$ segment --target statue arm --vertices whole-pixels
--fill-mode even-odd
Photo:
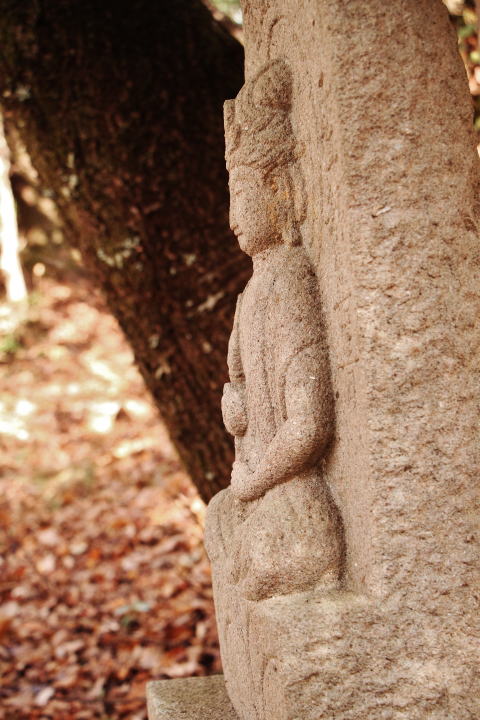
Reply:
[[[239,465],[239,472],[232,475],[232,490],[239,499],[252,500],[261,496],[269,489],[284,482],[315,465],[319,458],[323,454],[332,434],[333,428],[333,403],[328,362],[325,349],[318,343],[301,351],[291,360],[287,371],[285,383],[286,419],[280,427],[267,449],[255,472],[247,475],[243,467]]]
[[[231,383],[240,383],[245,381],[243,366],[241,358],[239,331],[239,326],[241,307],[242,297],[243,293],[238,295],[232,331],[229,339],[228,348],[227,361],[229,373],[229,378]]]

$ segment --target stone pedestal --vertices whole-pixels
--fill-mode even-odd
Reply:
[[[222,675],[207,677],[157,681],[150,682],[147,687],[148,720],[237,720],[237,717],[226,692],[224,680]]]
[[[447,592],[444,596],[444,607],[413,608],[393,598],[381,602],[353,592],[314,590],[256,601],[242,599],[224,575],[216,572],[216,606],[227,690],[241,720],[423,720],[476,720],[475,709],[480,701],[474,692],[469,699],[464,688],[477,677],[477,637],[473,634],[468,607],[465,612],[450,603]]]
[[[376,603],[346,591],[328,595],[311,592],[270,599],[260,603],[250,603],[243,616],[237,615],[236,630],[230,625],[230,641],[236,636],[235,666],[231,663],[232,654],[227,653],[229,661],[227,686],[242,720],[420,720],[432,717],[436,720],[473,719],[472,711],[477,701],[472,697],[469,708],[465,703],[465,679],[475,677],[475,660],[466,648],[472,645],[472,638],[465,633],[461,614],[448,623],[444,618],[404,608],[400,611],[393,603]],[[250,637],[245,639],[245,628],[250,628]]]

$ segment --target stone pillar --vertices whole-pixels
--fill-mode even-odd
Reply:
[[[301,228],[302,245],[317,277],[330,370],[334,402],[335,436],[322,450],[323,475],[330,497],[323,506],[337,508],[341,521],[342,568],[330,585],[322,580],[274,586],[283,561],[282,549],[272,559],[273,590],[240,586],[234,563],[226,570],[212,526],[224,523],[223,538],[234,537],[246,473],[234,469],[232,500],[212,502],[206,542],[213,562],[215,590],[227,690],[240,720],[473,720],[480,717],[479,591],[480,587],[479,473],[480,318],[478,166],[467,83],[446,9],[440,0],[244,0],[247,94],[265,69],[279,62],[293,80],[288,102],[271,95],[264,104],[286,114],[295,141],[305,213],[295,218]],[[249,488],[242,501],[259,503],[273,491],[263,468],[264,496]],[[266,512],[266,530],[257,531],[256,555],[260,543],[272,544]],[[264,411],[265,400],[260,392],[257,398]],[[291,551],[287,534],[284,554]],[[335,559],[334,543],[327,551]]]
[[[245,0],[246,83],[235,102],[226,106],[227,155],[232,193],[232,226],[243,249],[253,256],[254,276],[239,300],[229,351],[229,379],[222,404],[227,427],[237,440],[231,488],[219,493],[208,508],[206,540],[213,567],[215,597],[229,706],[221,677],[183,686],[156,684],[150,688],[150,718],[237,717],[241,720],[473,720],[480,718],[480,533],[479,400],[480,392],[479,173],[467,83],[444,5],[436,0]]]

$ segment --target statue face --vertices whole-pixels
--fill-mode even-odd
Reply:
[[[272,187],[266,182],[260,171],[246,167],[232,168],[229,181],[230,193],[230,225],[237,237],[240,246],[243,251],[251,256],[281,242],[281,217],[282,213],[279,207],[278,198]]]

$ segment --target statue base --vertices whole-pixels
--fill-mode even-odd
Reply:
[[[183,679],[154,681],[147,684],[147,692],[148,716],[149,720],[239,720],[231,704],[226,691],[223,675],[215,675],[207,677],[198,677]]]
[[[226,686],[240,720],[371,720],[469,720],[480,716],[480,699],[469,690],[476,685],[478,651],[474,650],[475,632],[453,613],[440,613],[438,608],[413,608],[394,601],[382,604],[350,592],[321,593],[313,591],[254,602],[239,598],[235,588],[224,583],[221,589],[217,572],[216,608],[220,633]]]

